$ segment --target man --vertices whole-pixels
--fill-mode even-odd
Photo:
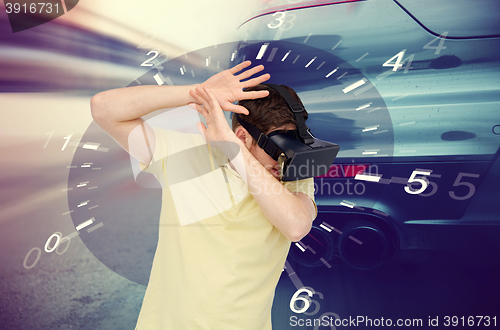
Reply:
[[[154,174],[163,187],[159,240],[148,285],[137,325],[137,330],[160,329],[211,329],[215,330],[236,329],[260,330],[271,329],[271,308],[274,294],[291,242],[299,240],[308,233],[317,212],[314,201],[313,179],[280,183],[278,163],[259,147],[245,128],[235,122],[231,130],[222,111],[230,111],[268,133],[275,130],[294,129],[294,118],[286,104],[276,92],[263,89],[261,83],[270,78],[269,73],[241,82],[263,70],[263,66],[246,69],[251,63],[247,61],[217,74],[200,85],[182,86],[139,86],[106,91],[98,94],[91,99],[92,115],[97,123],[134,157],[140,161],[143,170]],[[204,116],[207,124],[197,123],[201,135],[180,133],[151,127],[140,117],[159,109],[189,105]],[[268,110],[273,112],[271,123],[259,123],[259,114],[266,113],[267,105],[274,104]]]

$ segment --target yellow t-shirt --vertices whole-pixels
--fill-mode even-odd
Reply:
[[[154,174],[163,188],[159,238],[149,281],[137,324],[137,330],[226,330],[271,330],[271,310],[274,294],[291,242],[267,220],[242,179],[227,163],[227,157],[216,149],[211,150],[200,135],[182,133],[155,128],[156,145],[152,162],[146,167],[142,166],[143,170]],[[312,179],[284,183],[289,190],[306,193],[314,202],[314,184]]]

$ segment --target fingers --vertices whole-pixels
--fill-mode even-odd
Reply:
[[[197,87],[196,92],[203,98],[202,105],[209,111],[217,109],[217,107],[221,108],[220,107],[215,97],[211,91],[207,88],[204,85],[203,88]]]
[[[231,105],[227,105],[225,110],[227,111],[231,111],[235,113],[239,113],[244,115],[248,115],[249,113],[248,109],[242,106],[233,104],[229,104]]]
[[[245,88],[257,85],[262,83],[270,79],[270,74],[266,73],[267,74],[262,75],[244,82],[241,84],[243,84],[243,88]]]
[[[196,110],[200,112],[207,119],[210,113],[214,116],[218,117],[218,112],[223,112],[215,96],[208,88],[204,87],[203,88],[197,87],[194,91],[190,91],[190,94],[197,102]],[[199,106],[200,103],[203,107]],[[215,112],[212,110],[216,110]]]
[[[263,65],[259,65],[243,72],[237,76],[238,80],[240,80],[240,81],[249,77],[250,77],[258,72],[262,71],[264,68],[264,66]],[[249,60],[248,62],[250,62]]]
[[[206,126],[201,122],[198,122],[196,125],[197,128],[203,138],[205,142],[207,142],[206,139],[205,134],[206,130]]]
[[[189,90],[190,95],[198,102],[196,103],[189,103],[188,105],[192,108],[196,110],[200,113],[206,118],[207,118],[208,114],[207,108],[205,107],[204,107],[206,102],[196,91],[191,90],[190,92]],[[204,106],[199,105],[202,104],[204,105]]]
[[[205,95],[208,99],[211,110],[219,105],[217,100],[215,96],[209,89],[204,86],[203,85],[203,90],[205,93]]]
[[[244,92],[244,95],[245,99],[255,99],[267,97],[269,95],[269,91],[265,90],[261,90],[263,91],[254,91]]]
[[[198,105],[201,104],[205,109],[205,111],[210,110],[210,99],[208,95],[205,90],[198,87],[193,91],[193,90],[190,91],[190,95],[196,100]]]
[[[208,114],[207,110],[203,107],[198,104],[194,103],[189,103],[188,106],[202,114],[202,115],[206,117],[206,114]]]
[[[251,61],[247,60],[237,65],[232,68],[229,69],[229,70],[233,75],[238,72],[242,70],[250,65],[251,65]]]

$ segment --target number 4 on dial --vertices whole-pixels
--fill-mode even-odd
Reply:
[[[405,63],[407,62],[408,63],[404,66],[405,68],[404,74],[405,73],[407,73],[409,69],[412,69],[411,64],[413,59],[415,55],[413,54],[409,56],[405,59],[403,60],[404,55],[406,51],[406,49],[404,49],[398,53],[385,62],[382,66],[389,67],[393,67],[392,71],[396,71],[402,68]],[[396,61],[393,64],[392,61]]]
[[[438,55],[439,55],[441,50],[448,48],[445,46],[443,46],[444,43],[448,34],[448,31],[444,31],[440,36],[436,37],[431,41],[425,45],[424,44],[423,49],[435,49],[435,54]],[[439,44],[436,46],[431,46],[434,42],[438,41],[439,39]]]

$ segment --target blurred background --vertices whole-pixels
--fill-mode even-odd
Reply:
[[[152,49],[157,50],[164,61],[203,47],[235,40],[235,29],[246,19],[253,2],[216,1],[106,1],[83,0],[72,2],[75,6],[64,14],[46,23],[13,33],[7,12],[6,2],[0,2],[0,105],[2,116],[0,123],[0,187],[0,329],[134,329],[145,287],[117,274],[99,261],[77,236],[65,241],[58,250],[48,253],[57,241],[56,234],[45,250],[45,245],[52,234],[57,233],[62,237],[76,232],[70,213],[74,206],[68,205],[68,178],[75,151],[82,150],[81,140],[92,121],[90,110],[90,98],[100,91],[126,86],[151,68],[139,66],[151,56],[145,55]],[[133,240],[133,233],[129,235],[124,240]],[[154,248],[156,228],[152,233]],[[131,255],[130,264],[136,259]],[[35,20],[33,16],[24,20]]]

